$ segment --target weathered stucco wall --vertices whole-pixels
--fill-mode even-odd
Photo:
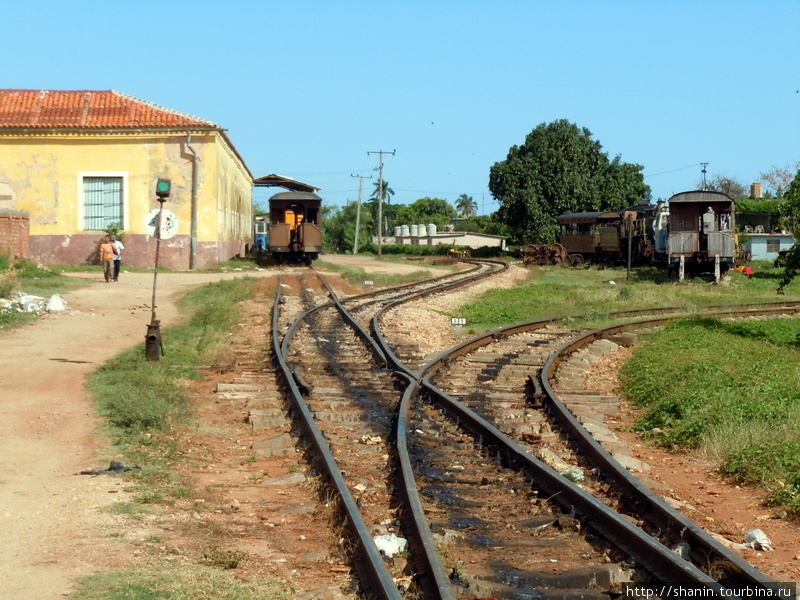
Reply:
[[[160,265],[177,269],[188,269],[190,265],[192,200],[192,166],[195,155],[188,149],[186,134],[127,133],[49,133],[0,135],[0,209],[24,210],[30,214],[30,253],[32,259],[49,264],[94,263],[98,241],[102,238],[102,230],[84,230],[82,176],[114,176],[123,178],[123,224],[125,251],[122,256],[127,265],[146,267],[153,265],[156,241],[147,234],[145,223],[148,213],[160,206],[154,192],[157,178],[172,179],[171,194],[163,206],[177,215],[180,227],[175,238],[161,241]],[[251,238],[252,200],[252,182],[249,172],[217,130],[192,133],[191,146],[198,155],[197,268],[215,267],[218,262],[243,253]]]

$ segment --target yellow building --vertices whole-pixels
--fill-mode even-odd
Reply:
[[[178,218],[174,237],[161,239],[159,264],[174,269],[209,268],[249,250],[252,237],[252,174],[223,130],[219,125],[114,91],[0,90],[0,209],[28,211],[30,218],[30,258],[46,264],[76,264],[96,262],[97,244],[106,229],[117,223],[124,232],[123,264],[146,267],[154,265],[156,242],[151,214],[161,206],[154,191],[158,178],[171,179],[171,193],[163,204],[164,214]]]

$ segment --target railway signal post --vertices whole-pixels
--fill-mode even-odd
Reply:
[[[167,179],[158,179],[156,186],[156,193],[157,199],[160,205],[155,221],[154,234],[156,238],[156,249],[154,271],[154,278],[151,308],[151,320],[147,327],[145,350],[146,359],[150,361],[158,362],[163,354],[163,346],[160,329],[160,322],[156,317],[156,296],[157,280],[159,260],[160,244],[162,233],[163,206],[170,194],[171,186],[171,181]]]

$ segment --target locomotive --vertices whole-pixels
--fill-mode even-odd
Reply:
[[[284,262],[301,262],[310,265],[322,251],[323,239],[322,226],[322,198],[315,193],[307,191],[291,191],[275,194],[269,199],[270,221],[268,240],[268,250],[279,265]]]
[[[587,260],[598,263],[621,263],[626,261],[630,249],[631,262],[638,265],[651,264],[668,267],[671,275],[678,274],[681,263],[686,271],[696,273],[718,271],[722,275],[735,264],[737,240],[735,230],[735,201],[725,193],[705,190],[676,193],[669,200],[668,206],[661,200],[656,205],[644,204],[617,211],[564,214],[557,218],[562,229],[557,241],[567,255],[566,261],[576,266]]]
[[[562,230],[557,237],[559,245],[563,247],[567,255],[567,261],[574,266],[582,265],[586,261],[615,264],[625,262],[630,251],[632,264],[642,265],[666,260],[666,227],[669,214],[663,202],[656,204],[643,204],[617,211],[593,212],[563,214],[557,218]]]

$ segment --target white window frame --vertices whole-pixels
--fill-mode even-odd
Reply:
[[[766,253],[776,253],[780,252],[781,248],[781,242],[780,238],[766,238]],[[773,246],[772,250],[769,246]],[[774,247],[777,245],[777,248]]]
[[[84,179],[88,177],[116,177],[122,179],[123,213],[123,218],[122,229],[128,230],[130,226],[129,203],[129,193],[128,172],[114,171],[82,171],[77,173],[78,220],[77,231],[100,231],[102,230],[84,229],[84,220],[85,214]]]

